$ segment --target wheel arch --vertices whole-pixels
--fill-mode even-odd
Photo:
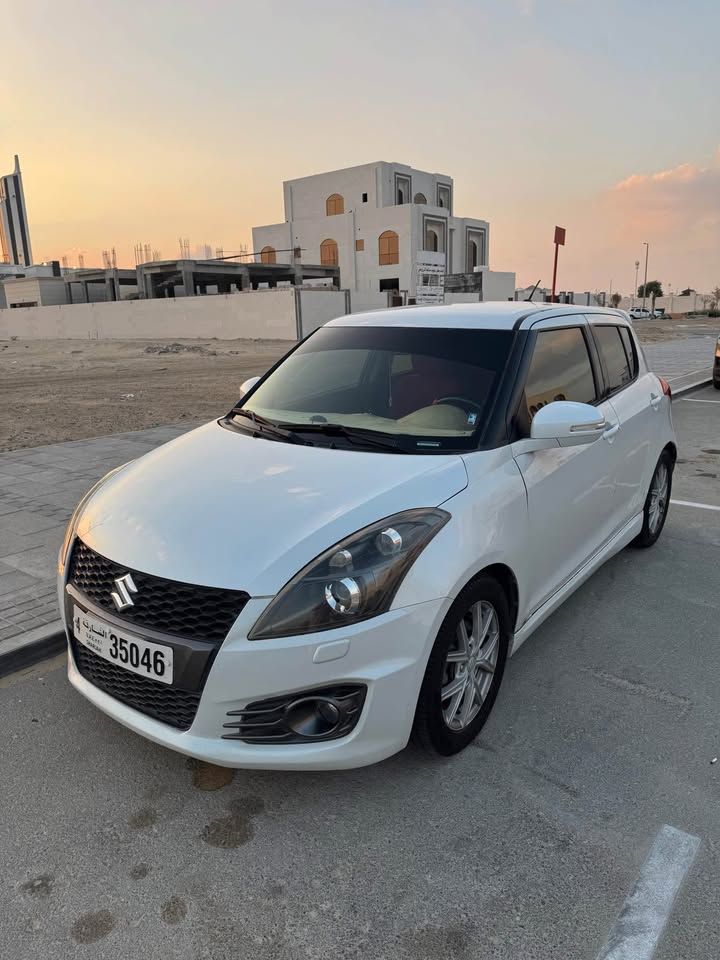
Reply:
[[[519,590],[516,575],[510,567],[503,563],[494,563],[479,570],[472,579],[482,576],[490,576],[500,584],[506,596],[510,613],[512,632],[516,630],[519,605]]]

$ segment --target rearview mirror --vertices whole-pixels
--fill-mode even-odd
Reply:
[[[554,401],[544,406],[534,415],[531,426],[531,440],[538,441],[555,440],[563,447],[587,444],[593,442],[602,436],[607,426],[604,416],[593,405],[569,401]]]
[[[257,383],[261,377],[257,376],[248,379],[241,384],[240,389],[240,396],[241,398],[251,390]]]

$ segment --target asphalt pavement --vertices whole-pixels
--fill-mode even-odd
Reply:
[[[494,712],[476,744],[452,760],[435,761],[412,749],[374,767],[338,773],[229,772],[194,764],[133,734],[100,713],[67,686],[62,656],[0,681],[3,775],[0,781],[0,954],[4,960],[56,960],[63,957],[294,960],[302,958],[596,960],[665,824],[699,839],[699,847],[655,956],[661,960],[718,957],[720,902],[720,749],[720,509],[720,453],[720,392],[708,387],[674,403],[680,449],[669,519],[660,542],[649,551],[626,550],[603,567],[511,659]]]

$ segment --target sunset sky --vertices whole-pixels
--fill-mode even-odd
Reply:
[[[490,220],[490,267],[516,271],[518,284],[551,281],[553,226],[567,227],[567,245],[560,254],[560,288],[630,291],[643,240],[650,242],[650,276],[677,289],[688,285],[704,291],[720,283],[720,0],[492,0],[439,3],[209,0],[69,0],[65,3],[29,1],[3,5],[0,124],[0,173],[10,172],[15,152],[21,159],[35,260],[84,255],[86,266],[100,263],[100,250],[115,246],[120,264],[134,265],[133,244],[148,243],[168,259],[179,256],[178,236],[232,252],[250,241],[251,226],[283,220],[281,180],[377,160],[394,161],[455,177],[455,213]]]

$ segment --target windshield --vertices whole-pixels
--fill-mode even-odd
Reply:
[[[302,436],[304,426],[315,442],[324,433],[338,435],[337,427],[343,427],[343,435],[390,436],[401,448],[415,452],[473,448],[476,436],[483,430],[510,349],[512,331],[400,327],[329,327],[320,329],[289,355],[237,409],[246,413],[234,419],[248,425],[249,413]]]

